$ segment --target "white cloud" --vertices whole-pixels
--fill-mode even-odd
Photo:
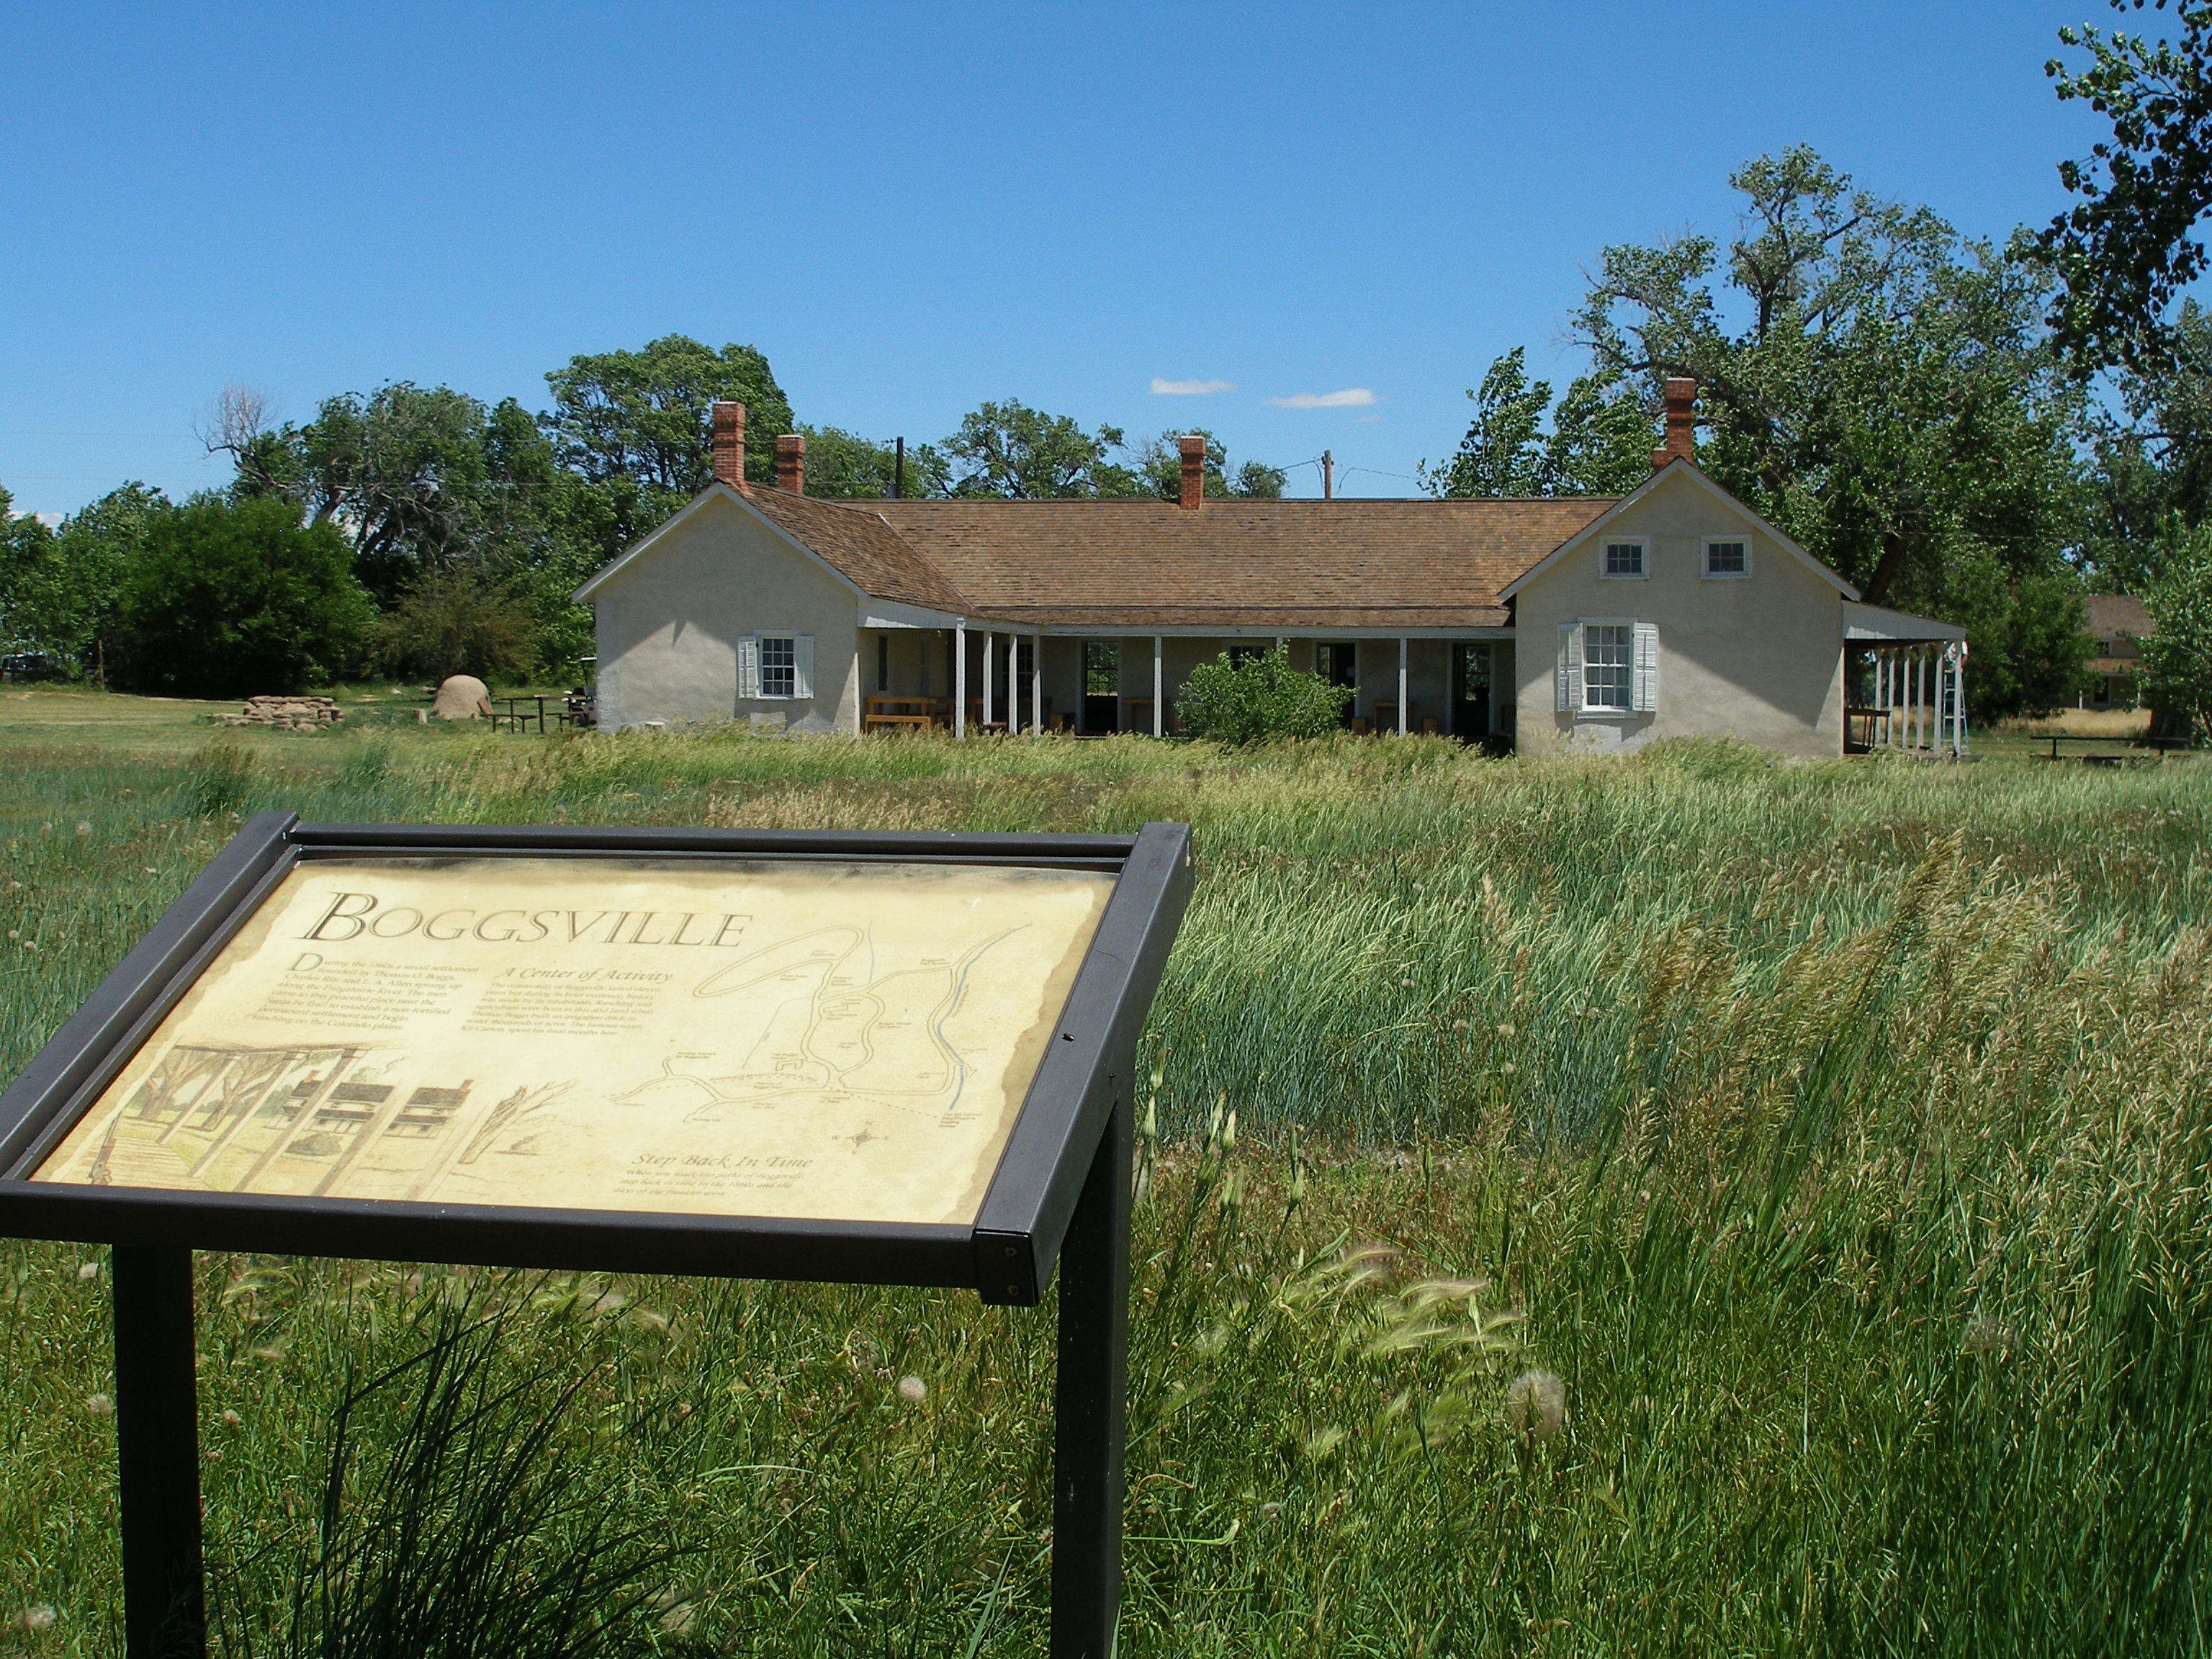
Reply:
[[[1151,395],[1193,396],[1231,392],[1235,389],[1233,384],[1223,380],[1173,380],[1155,377],[1150,382]]]
[[[1374,393],[1365,387],[1354,387],[1323,393],[1300,393],[1281,398],[1270,398],[1264,400],[1271,406],[1289,409],[1311,409],[1370,406],[1377,401]]]

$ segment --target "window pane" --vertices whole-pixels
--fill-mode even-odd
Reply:
[[[1117,695],[1119,688],[1119,642],[1115,641],[1091,641],[1085,644],[1085,690],[1087,696],[1109,696]]]
[[[1606,573],[1609,575],[1640,575],[1643,571],[1643,547],[1637,543],[1608,543],[1606,547]]]
[[[796,640],[789,636],[763,636],[760,641],[760,684],[762,696],[765,697],[793,697],[795,694]]]
[[[1747,545],[1742,541],[1711,543],[1708,544],[1708,570],[1713,574],[1742,574],[1747,568]]]
[[[1626,625],[1591,624],[1584,629],[1584,706],[1592,708],[1626,710],[1630,706],[1631,628]]]

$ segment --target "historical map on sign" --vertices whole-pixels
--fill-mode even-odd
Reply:
[[[283,882],[33,1177],[45,1182],[471,1204],[928,1223],[971,1222],[1112,886],[1110,874],[957,865],[514,858],[363,859],[302,863]]]

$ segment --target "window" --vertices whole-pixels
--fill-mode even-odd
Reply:
[[[769,698],[789,698],[797,696],[796,641],[792,636],[763,636],[760,641],[760,696]]]
[[[1328,641],[1316,644],[1315,671],[1331,684],[1337,686],[1355,686],[1357,682],[1356,665],[1356,644],[1351,641]]]
[[[1583,629],[1584,708],[1588,709],[1626,711],[1631,708],[1632,627],[1626,624],[1588,624]]]
[[[1086,641],[1084,646],[1085,694],[1089,696],[1116,696],[1120,685],[1119,641]]]
[[[1749,575],[1749,545],[1747,540],[1741,538],[1705,538],[1704,541],[1704,574],[1710,578],[1742,578]]]
[[[1656,624],[1625,619],[1570,622],[1559,625],[1555,687],[1555,710],[1561,714],[1610,714],[1656,713],[1659,675],[1659,634]]]
[[[1238,667],[1267,655],[1267,647],[1255,645],[1231,645],[1226,653],[1231,666]]]
[[[1645,541],[1640,539],[1614,540],[1604,543],[1601,574],[1608,578],[1641,578],[1647,575],[1647,551]]]
[[[737,696],[741,701],[807,699],[812,697],[813,640],[806,635],[763,634],[743,636],[737,643]]]

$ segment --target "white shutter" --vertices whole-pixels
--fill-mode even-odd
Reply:
[[[737,697],[740,700],[757,700],[760,696],[759,656],[758,635],[747,635],[737,640]]]
[[[1582,640],[1580,623],[1560,624],[1555,678],[1555,711],[1561,713],[1577,713],[1581,704]]]
[[[1656,712],[1658,691],[1658,632],[1656,624],[1638,622],[1633,627],[1633,646],[1632,708],[1635,712]]]
[[[811,699],[813,696],[813,641],[811,635],[799,635],[793,637],[794,677],[793,696],[799,699]]]

